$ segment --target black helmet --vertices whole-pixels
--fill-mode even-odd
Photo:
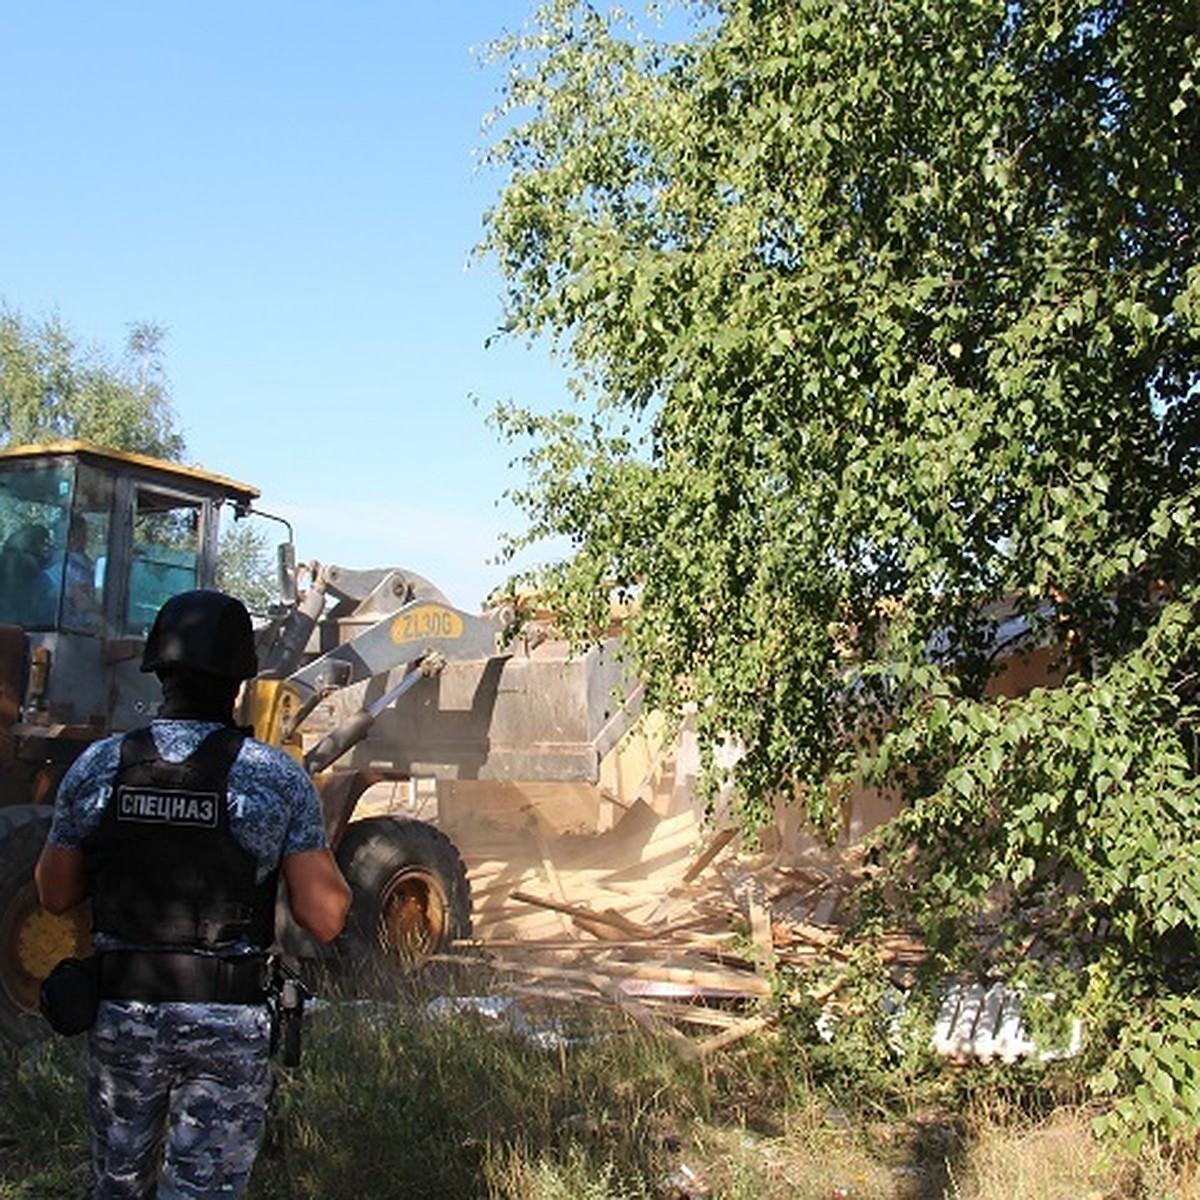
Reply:
[[[254,636],[248,611],[239,600],[215,590],[194,590],[173,596],[159,610],[145,645],[141,667],[144,672],[184,669],[199,671],[227,679],[242,680],[257,674],[257,659]]]

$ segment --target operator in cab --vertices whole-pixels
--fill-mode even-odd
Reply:
[[[145,646],[141,670],[158,674],[164,696],[158,714],[145,728],[95,742],[70,767],[59,788],[51,829],[34,875],[42,905],[60,914],[90,896],[98,961],[99,1004],[89,1034],[88,1108],[93,1140],[94,1196],[99,1200],[154,1196],[241,1197],[260,1146],[271,1085],[271,1021],[267,998],[267,952],[273,940],[277,880],[282,873],[288,904],[299,925],[324,943],[340,933],[350,904],[350,892],[328,847],[317,794],[303,768],[284,752],[257,740],[232,720],[238,688],[258,670],[250,617],[241,602],[215,590],[177,594],[159,610]]]

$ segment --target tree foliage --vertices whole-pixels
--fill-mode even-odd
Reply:
[[[544,576],[586,636],[616,585],[638,590],[642,608],[629,633],[652,699],[669,710],[692,698],[708,735],[733,734],[747,749],[737,774],[745,819],[766,819],[772,794],[803,780],[817,808],[835,780],[863,776],[899,787],[908,802],[903,837],[914,913],[974,920],[1001,887],[1014,922],[1050,890],[1072,898],[1040,934],[1060,945],[1102,921],[1114,939],[1125,1001],[1161,994],[1163,940],[1193,948],[1200,915],[1193,746],[1200,272],[1197,245],[1200,32],[1191,0],[1014,0],[724,0],[687,5],[695,21],[681,40],[667,41],[651,20],[604,13],[579,0],[551,0],[529,28],[494,48],[509,70],[491,153],[507,177],[484,243],[506,276],[506,328],[519,337],[549,336],[572,368],[577,403],[561,412],[500,409],[502,431],[526,443],[528,541],[565,536],[573,551]],[[999,601],[1017,606],[1032,634],[1061,642],[1069,687],[1001,705],[988,701]],[[1200,1113],[1200,1063],[1172,1075],[1163,1111]],[[1194,1015],[1172,1029],[1197,1042]]]
[[[34,323],[13,310],[0,310],[0,439],[5,444],[21,444],[60,439],[74,439],[173,460],[182,458],[184,438],[177,428],[161,359],[165,331],[151,322],[131,325],[123,357],[116,361],[99,347],[82,348],[57,316]]]
[[[222,531],[216,586],[242,600],[252,614],[266,615],[271,607],[279,601],[279,588],[268,536],[262,526],[247,522],[228,524]]]

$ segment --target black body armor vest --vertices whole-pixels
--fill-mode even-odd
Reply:
[[[226,778],[247,733],[229,726],[212,732],[182,763],[161,760],[148,727],[128,734],[122,742],[119,772],[97,831],[84,844],[91,886],[95,930],[138,946],[217,950],[242,941],[267,949],[273,941],[277,872],[256,884],[256,859],[230,833]]]

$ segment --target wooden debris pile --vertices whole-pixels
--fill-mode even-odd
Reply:
[[[671,1036],[683,1054],[703,1056],[764,1028],[769,1022],[770,974],[779,963],[824,968],[845,960],[837,909],[856,877],[855,868],[834,861],[798,866],[739,858],[733,832],[706,830],[689,804],[663,815],[639,799],[607,833],[581,835],[555,830],[538,806],[513,804],[507,813],[475,813],[469,826],[451,831],[468,865],[474,900],[474,938],[458,949],[486,964],[507,989],[550,999],[603,1002],[619,1006],[631,1019]],[[919,947],[896,945],[896,955],[919,954]]]

